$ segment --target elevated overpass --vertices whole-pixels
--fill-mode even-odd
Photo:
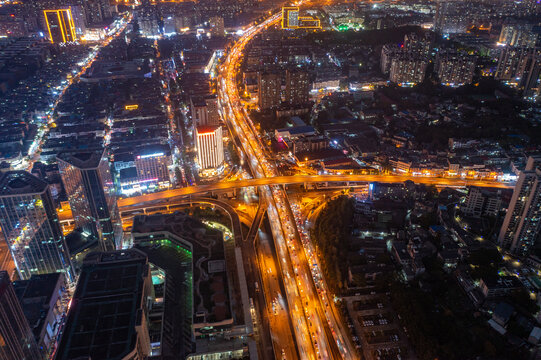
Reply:
[[[330,183],[343,182],[347,183],[364,182],[399,183],[404,182],[409,180],[419,184],[455,187],[474,186],[500,188],[513,188],[515,183],[507,183],[490,180],[483,180],[452,178],[430,177],[421,177],[394,175],[295,175],[291,176],[281,176],[231,181],[223,181],[212,184],[186,187],[121,199],[118,200],[118,205],[121,209],[136,205],[141,205],[147,203],[164,203],[173,198],[205,193],[214,191],[231,190],[246,187],[270,185],[304,184],[313,183]],[[351,186],[348,183],[344,186]]]

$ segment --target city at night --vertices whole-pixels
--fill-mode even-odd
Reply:
[[[541,1],[529,0],[0,0],[0,360],[541,360]]]

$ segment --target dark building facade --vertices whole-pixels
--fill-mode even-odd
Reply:
[[[81,229],[84,234],[95,236],[100,239],[102,250],[112,250],[120,246],[122,234],[122,227],[116,201],[114,186],[106,150],[95,150],[97,151],[71,152],[58,153],[57,158],[62,179],[74,217],[76,227]]]
[[[149,304],[153,296],[149,262],[146,255],[136,248],[123,251],[97,252],[89,254],[85,259],[63,333],[56,356],[56,360],[64,360],[80,358],[105,360],[110,359],[146,359],[150,353],[150,343],[147,317]]]
[[[7,272],[3,271],[0,274],[0,360],[37,360],[41,359],[39,351],[35,342],[33,334],[28,324]]]

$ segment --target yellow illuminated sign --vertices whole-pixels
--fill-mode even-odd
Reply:
[[[138,105],[136,104],[132,105],[127,105],[125,106],[125,110],[136,110],[138,109]]]
[[[299,16],[300,8],[297,6],[283,6],[282,9],[282,18],[281,25],[282,29],[298,29],[296,28],[305,29],[316,29],[321,28],[320,20],[314,17],[310,16]],[[296,19],[290,19],[291,16],[296,17]],[[297,20],[293,23],[291,23],[290,20]]]
[[[76,40],[76,33],[72,14],[71,9],[67,9],[49,10],[44,10],[44,15],[50,39],[52,43],[59,42],[71,42]],[[59,38],[55,40],[51,27],[55,27],[53,26],[58,26],[62,40],[62,41]]]

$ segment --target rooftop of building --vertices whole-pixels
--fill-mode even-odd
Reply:
[[[169,145],[163,144],[149,144],[151,145],[146,145],[138,147],[135,151],[136,158],[137,157],[147,157],[158,156],[159,154],[166,155],[170,155],[171,151]]]
[[[480,280],[489,288],[492,289],[510,289],[522,287],[522,284],[518,278],[514,276],[500,276],[496,279],[484,278]]]
[[[39,337],[48,315],[48,311],[50,311],[51,299],[58,294],[56,290],[64,286],[64,278],[62,273],[50,273],[48,274],[32,275],[31,279],[12,282],[15,292],[21,304],[25,316],[34,333],[34,336]]]
[[[298,135],[315,133],[315,128],[311,126],[307,125],[303,125],[305,126],[297,126],[284,128],[276,129],[277,134],[278,133],[289,133],[290,137],[292,135]]]
[[[206,313],[206,322],[223,321],[232,317],[230,306],[229,289],[225,258],[223,236],[219,231],[209,228],[198,220],[181,212],[170,214],[143,215],[134,217],[132,232],[135,238],[134,242],[142,245],[156,241],[159,246],[163,237],[157,236],[156,233],[168,232],[185,242],[180,246],[185,246],[186,241],[192,245],[193,277],[193,284],[200,284],[194,288],[194,313]],[[178,245],[172,238],[166,239]]]
[[[196,130],[197,130],[197,134],[199,135],[199,134],[214,133],[218,127],[221,127],[218,125],[205,125],[203,126],[198,126]]]
[[[57,158],[78,168],[83,170],[90,169],[94,169],[98,167],[103,156],[105,149],[97,149],[99,150],[79,151],[67,151],[61,152],[57,154]]]
[[[10,196],[21,195],[40,194],[47,190],[47,183],[28,172],[24,171],[9,171],[4,173],[0,180],[0,196]]]
[[[136,249],[120,251],[91,253],[85,258],[77,287],[73,298],[62,338],[58,348],[56,359],[63,360],[78,358],[107,359],[122,359],[133,351],[136,345],[137,337],[135,328],[141,320],[139,312],[143,307],[145,280],[150,274],[146,254]]]

